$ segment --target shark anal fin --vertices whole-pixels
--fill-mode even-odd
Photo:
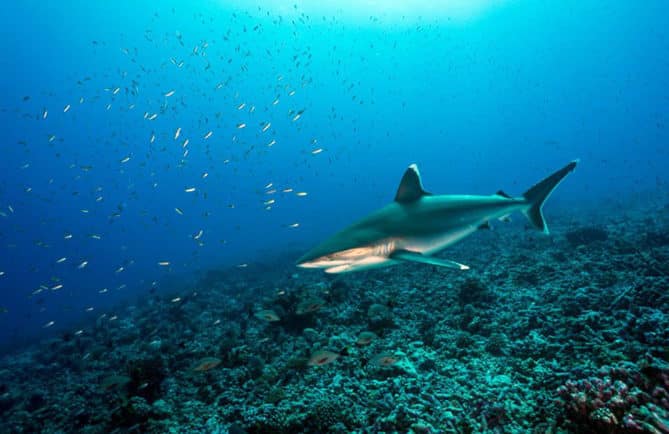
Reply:
[[[482,230],[492,230],[492,226],[491,226],[489,221],[485,221],[485,222],[479,225],[477,229]]]
[[[431,194],[423,189],[421,178],[416,164],[411,164],[406,170],[402,178],[395,197],[395,201],[402,203],[412,202],[421,198],[422,196]]]
[[[395,260],[400,260],[410,262],[415,262],[438,266],[463,270],[469,269],[468,265],[461,264],[450,260],[424,255],[420,253],[406,250],[395,250],[389,257]]]

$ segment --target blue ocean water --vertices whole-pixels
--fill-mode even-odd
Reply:
[[[107,313],[120,302],[183,281],[214,266],[248,264],[279,256],[292,260],[327,235],[391,200],[404,169],[411,163],[419,164],[426,187],[434,192],[488,194],[501,188],[515,194],[576,157],[582,160],[577,172],[550,201],[550,207],[585,206],[597,201],[639,194],[666,194],[669,51],[666,2],[528,1],[444,2],[440,8],[419,2],[403,8],[365,2],[227,2],[223,1],[103,2],[75,1],[57,5],[29,0],[5,5],[1,20],[2,69],[0,115],[3,131],[0,186],[0,343],[5,346],[70,329]]]

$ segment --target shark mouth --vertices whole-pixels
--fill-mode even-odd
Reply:
[[[370,256],[363,259],[356,261],[330,267],[325,269],[324,272],[331,274],[335,274],[353,271],[378,266],[387,262],[390,260],[388,257],[378,256]]]

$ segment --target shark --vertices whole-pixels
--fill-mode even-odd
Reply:
[[[391,266],[403,263],[420,263],[462,270],[470,269],[467,265],[434,255],[480,229],[490,228],[490,222],[497,219],[504,220],[514,212],[522,212],[534,227],[548,235],[549,231],[542,210],[545,202],[562,180],[577,167],[578,160],[574,160],[531,187],[520,196],[513,197],[500,190],[491,195],[435,195],[424,190],[417,164],[411,164],[403,174],[393,202],[361,219],[325,240],[297,260],[297,267],[323,269],[327,273],[344,273]]]

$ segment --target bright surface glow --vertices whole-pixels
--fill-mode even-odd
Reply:
[[[313,18],[322,16],[339,18],[349,21],[388,24],[412,24],[419,20],[465,20],[473,18],[509,0],[291,0],[219,0],[222,4],[253,13],[260,11],[269,11],[287,18],[295,17],[305,13]]]

